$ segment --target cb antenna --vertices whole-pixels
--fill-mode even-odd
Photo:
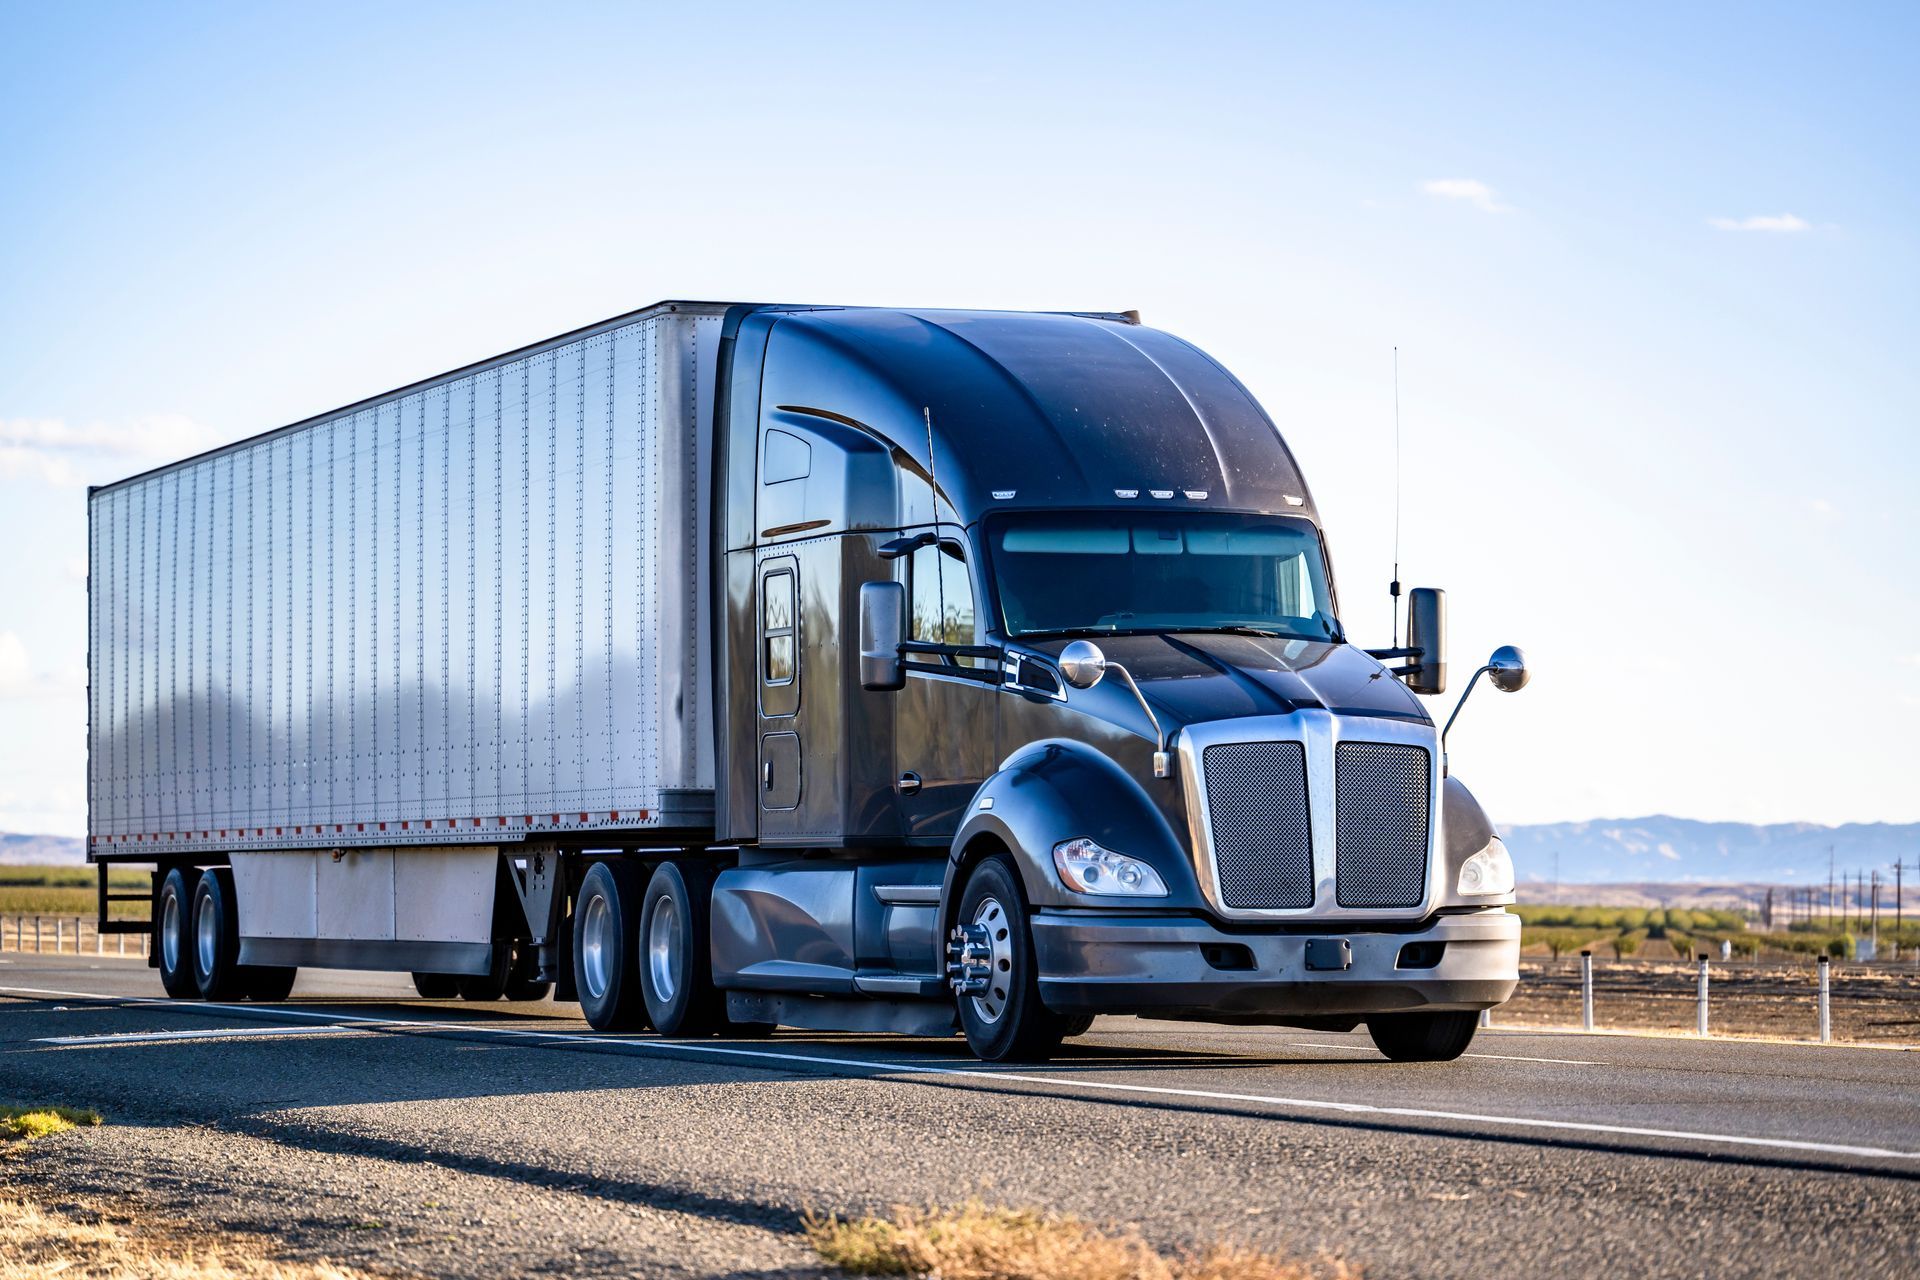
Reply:
[[[1392,599],[1393,624],[1392,629],[1394,649],[1399,647],[1399,629],[1401,585],[1399,574],[1399,562],[1401,518],[1401,433],[1398,364],[1398,349],[1396,344],[1393,349],[1394,422],[1395,432],[1394,475],[1394,510],[1393,569],[1390,591]]]

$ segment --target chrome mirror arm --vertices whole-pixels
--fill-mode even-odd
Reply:
[[[1156,749],[1153,756],[1153,773],[1155,778],[1168,778],[1171,772],[1171,763],[1165,731],[1131,674],[1124,665],[1108,660],[1105,664],[1105,669],[1115,673],[1127,684],[1153,728],[1156,739]]]

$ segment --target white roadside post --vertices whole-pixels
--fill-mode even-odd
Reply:
[[[55,955],[59,954],[64,950],[65,934],[65,919],[56,917],[55,924]]]
[[[1594,1031],[1594,1004],[1592,951],[1583,949],[1581,957],[1582,999],[1582,1024],[1584,1031]]]
[[[1698,956],[1697,1000],[1697,1033],[1703,1037],[1709,1035],[1709,959],[1707,953],[1701,952]]]
[[[36,954],[43,951],[42,918],[36,915],[34,922],[35,945],[34,950]]]
[[[1818,1035],[1820,1043],[1831,1043],[1830,1007],[1830,958],[1822,954],[1818,959]]]

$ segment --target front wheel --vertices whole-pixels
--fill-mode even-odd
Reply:
[[[1442,1012],[1384,1015],[1368,1020],[1368,1031],[1377,1048],[1391,1060],[1401,1062],[1433,1062],[1454,1060],[1463,1054],[1475,1036],[1479,1015],[1471,1011]]]
[[[955,948],[965,969],[967,989],[958,995],[959,1019],[972,1051],[984,1061],[1044,1061],[1056,1050],[1069,1029],[1068,1021],[1046,1008],[1039,994],[1037,966],[1026,908],[1013,866],[998,854],[978,864],[969,877],[961,897]]]

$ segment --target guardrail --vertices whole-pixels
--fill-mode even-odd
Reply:
[[[0,916],[0,952],[147,956],[152,939],[148,933],[101,933],[94,919],[83,916],[27,915]]]

